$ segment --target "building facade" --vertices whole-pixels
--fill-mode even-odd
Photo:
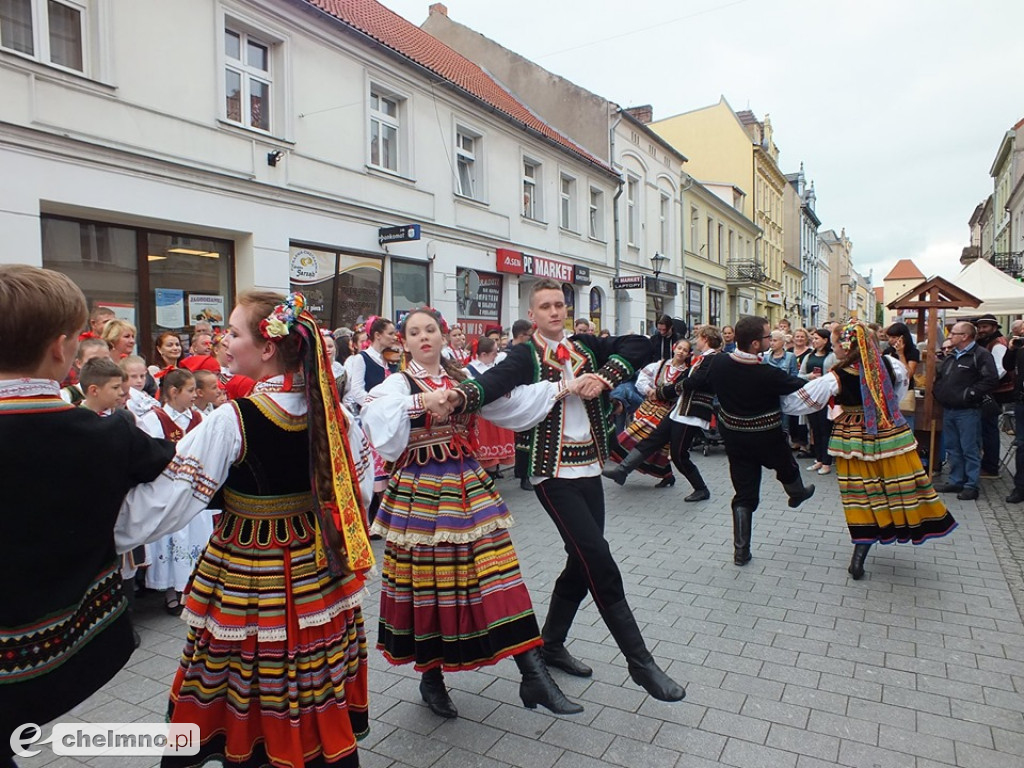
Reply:
[[[888,305],[926,279],[926,277],[911,259],[900,259],[883,279],[882,283],[885,308],[883,312],[883,324],[888,325],[897,321],[912,320],[916,322],[917,312],[913,312],[904,317],[897,311],[888,309]]]
[[[797,173],[786,175],[787,183],[784,195],[785,216],[784,223],[784,257],[793,272],[798,270],[801,274],[797,302],[801,324],[809,328],[819,327],[825,307],[818,300],[821,277],[818,254],[817,235],[820,222],[815,212],[816,197],[813,182],[808,186],[802,165]]]
[[[156,5],[86,0],[75,5],[62,48],[30,44],[47,38],[48,3],[32,0],[18,5],[24,36],[2,34],[0,82],[7,106],[0,132],[0,163],[19,184],[0,187],[0,225],[5,233],[4,261],[21,261],[66,271],[82,286],[92,304],[105,304],[140,327],[140,350],[147,355],[158,332],[176,331],[185,339],[199,316],[223,325],[237,291],[249,287],[304,290],[316,315],[328,326],[350,325],[372,314],[395,315],[426,302],[479,333],[486,322],[507,324],[523,315],[520,287],[536,275],[552,276],[562,282],[568,298],[610,293],[614,267],[609,238],[620,175],[605,162],[543,122],[474,64],[371,0],[342,6],[322,0],[194,0]],[[189,56],[181,56],[182,39],[189,40]]]
[[[818,234],[819,248],[824,249],[824,255],[829,265],[828,295],[829,313],[823,322],[843,321],[850,318],[857,308],[856,299],[857,282],[852,265],[852,253],[853,243],[846,235],[844,227],[838,235],[832,228]]]

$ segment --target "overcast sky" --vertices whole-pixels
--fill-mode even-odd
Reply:
[[[873,267],[876,286],[899,258],[912,258],[924,273],[956,277],[961,248],[968,244],[968,218],[994,187],[988,173],[1004,133],[1024,115],[1024,3],[1017,0],[535,0],[444,0],[450,17],[564,77],[623,106],[652,103],[656,120],[715,103],[723,94],[735,110],[750,108],[760,119],[770,113],[783,172],[796,172],[802,160],[808,180],[814,180],[822,229],[845,229],[853,242],[855,268],[866,275]],[[419,26],[428,16],[429,0],[383,0],[385,5]]]

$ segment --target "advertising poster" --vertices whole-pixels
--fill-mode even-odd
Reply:
[[[330,325],[334,290],[334,279],[337,268],[337,254],[333,252],[320,251],[307,248],[292,247],[289,265],[290,269],[290,291],[300,292],[305,296],[307,309],[321,324]]]
[[[501,275],[461,267],[457,268],[457,307],[458,323],[463,326],[468,337],[477,337],[482,336],[487,325],[500,324],[501,312],[502,279]]]
[[[156,325],[163,328],[174,329],[182,328],[186,325],[184,321],[184,291],[172,289],[155,289]]]
[[[225,301],[223,296],[216,295],[190,294],[188,298],[189,326],[201,321],[207,321],[214,326],[223,326],[225,322]]]
[[[602,295],[600,289],[595,287],[591,289],[589,298],[590,300],[590,319],[595,328],[595,332],[599,332],[602,327]]]
[[[97,302],[97,306],[111,309],[114,313],[116,318],[127,322],[137,327],[136,318],[136,309],[134,304],[130,304],[110,302]]]

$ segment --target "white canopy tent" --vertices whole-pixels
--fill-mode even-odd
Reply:
[[[947,321],[953,318],[973,317],[988,314],[997,316],[1024,315],[1024,285],[983,259],[977,259],[962,270],[952,282],[957,286],[981,299],[981,306],[974,308],[964,307],[960,309],[945,311]]]

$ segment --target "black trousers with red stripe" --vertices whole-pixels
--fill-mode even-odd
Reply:
[[[605,514],[604,494],[601,476],[573,479],[550,478],[536,486],[537,498],[556,526],[564,542],[567,558],[565,566],[555,583],[553,593],[563,599],[580,604],[589,591],[600,611],[625,599],[624,587],[620,571],[604,536]]]

